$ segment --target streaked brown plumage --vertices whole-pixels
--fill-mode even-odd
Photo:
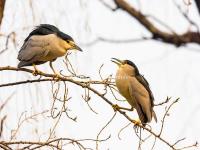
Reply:
[[[121,60],[114,58],[113,57],[113,62],[117,64],[119,67],[116,74],[116,85],[121,95],[125,97],[130,105],[134,108],[135,108],[142,123],[144,125],[152,120],[153,116],[157,122],[157,120],[156,115],[153,109],[154,103],[153,104],[154,99],[153,95],[150,89],[149,84],[145,78],[140,74],[138,69],[136,65],[132,62],[128,60],[121,61]]]

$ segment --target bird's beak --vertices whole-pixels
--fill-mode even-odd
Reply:
[[[77,45],[76,45],[74,41],[68,41],[67,43],[66,41],[67,47],[67,49],[70,50],[75,50],[82,51],[82,49]]]
[[[83,51],[80,47],[75,44],[73,45],[73,49],[75,49],[82,52]]]
[[[121,66],[123,63],[123,61],[116,58],[112,58],[111,61],[119,66]]]

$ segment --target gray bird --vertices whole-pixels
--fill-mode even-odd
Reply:
[[[65,55],[68,50],[75,49],[81,51],[82,51],[81,48],[76,45],[72,37],[62,32],[56,27],[52,25],[46,24],[42,24],[38,26],[37,26],[28,36],[24,41],[24,43],[21,48],[18,55],[18,60],[20,61],[18,65],[19,68],[25,66],[29,66],[33,65],[36,72],[36,68],[35,65],[43,64],[44,63],[48,61],[50,61],[50,66],[52,69],[54,73],[56,73],[55,72],[52,65],[52,61],[54,61],[59,57]]]
[[[150,89],[149,84],[145,78],[140,74],[138,69],[136,65],[132,62],[129,60],[122,60],[124,61],[114,58],[112,58],[112,62],[113,62],[117,64],[119,68],[117,71],[115,80],[116,84],[117,87],[121,95],[126,98],[131,107],[136,109],[137,112],[140,119],[141,123],[145,126],[146,123],[151,121],[153,116],[154,118],[157,123],[157,118],[155,113],[153,109],[154,103],[153,104],[154,99],[153,95]]]

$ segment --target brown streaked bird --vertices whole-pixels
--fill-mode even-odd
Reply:
[[[81,48],[76,45],[72,37],[62,32],[56,27],[52,25],[48,24],[42,24],[38,26],[28,35],[28,36],[24,41],[24,43],[21,48],[19,52],[18,57],[19,62],[18,67],[31,66],[33,65],[36,72],[37,72],[35,65],[39,65],[49,61],[50,62],[50,66],[54,73],[56,74],[55,70],[53,69],[52,62],[56,60],[59,57],[64,56],[67,52],[68,50],[75,49],[81,51],[82,51]]]
[[[121,95],[126,98],[131,107],[136,109],[137,112],[140,120],[143,125],[145,126],[148,121],[149,123],[152,119],[153,116],[154,118],[157,123],[157,118],[155,113],[153,109],[154,105],[154,98],[151,90],[150,89],[149,84],[145,78],[140,74],[138,69],[136,65],[132,62],[129,60],[121,60],[114,58],[112,58],[112,62],[116,63],[119,67],[117,71],[115,80],[116,84],[117,87]]]

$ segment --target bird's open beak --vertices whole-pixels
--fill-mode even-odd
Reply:
[[[123,63],[123,61],[116,58],[112,58],[111,61],[119,66],[121,66]]]
[[[83,51],[80,47],[75,44],[74,43],[73,49],[75,49],[82,52]]]

